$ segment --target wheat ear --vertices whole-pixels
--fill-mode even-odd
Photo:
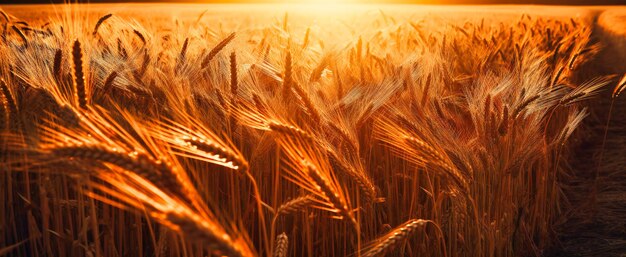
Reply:
[[[309,195],[305,195],[293,199],[286,202],[281,205],[277,208],[276,215],[285,215],[299,211],[310,205],[314,202],[313,197]]]
[[[129,153],[100,146],[79,144],[77,145],[69,145],[53,147],[47,150],[52,155],[63,158],[75,158],[90,161],[94,161],[112,164],[123,169],[134,173],[151,182],[157,186],[179,196],[184,200],[191,201],[185,192],[178,191],[181,185],[175,176],[175,173],[167,163],[162,161],[156,160],[144,154],[138,153]]]
[[[232,166],[228,165],[225,167],[230,167],[234,169],[238,170],[244,173],[248,171],[249,164],[246,160],[242,158],[240,154],[234,152],[211,141],[197,138],[187,138],[183,140],[188,146],[193,147],[198,150],[202,151],[211,155],[211,159],[216,159],[221,160],[221,164],[222,163],[228,164],[229,161]]]
[[[107,78],[106,78],[101,91],[101,98],[107,96],[113,88],[114,86],[115,79],[116,79],[118,74],[117,73],[116,71],[112,71]]]
[[[350,133],[337,125],[337,124],[329,122],[328,124],[327,122],[328,128],[329,128],[343,140],[347,145],[350,151],[357,153],[359,148],[357,140],[353,138],[353,136],[349,134]]]
[[[236,97],[238,89],[237,65],[237,61],[236,54],[233,50],[230,55],[230,86],[231,92],[233,99]]]
[[[131,155],[125,152],[108,149],[104,147],[78,144],[80,145],[72,145],[60,146],[49,149],[49,151],[53,156],[93,160],[113,164],[128,171],[132,171],[140,175],[150,181],[158,180],[159,176],[162,172],[161,168],[161,164],[142,154]]]
[[[5,79],[0,79],[0,87],[2,95],[2,98],[4,98],[4,102],[6,115],[7,119],[8,119],[13,116],[16,116],[18,111],[17,105],[14,97],[11,91],[8,86],[4,80]],[[0,100],[2,100],[1,97]]]
[[[285,58],[285,68],[283,80],[282,90],[282,94],[285,98],[287,96],[289,92],[291,87],[292,77],[292,62],[291,53],[288,51]]]
[[[515,118],[526,108],[532,103],[538,99],[539,99],[540,95],[535,95],[525,100],[515,108],[512,114],[511,118]]]
[[[0,99],[2,106],[4,110],[4,120],[5,124],[1,128],[7,128],[7,129],[11,127],[11,120],[17,119],[17,105],[9,87],[5,81],[4,83],[4,79],[0,79]]]
[[[7,13],[3,10],[0,10],[0,13],[7,23],[11,22],[10,21],[10,18]]]
[[[367,202],[372,202],[376,201],[378,196],[376,188],[370,178],[363,174],[358,172],[342,160],[340,158],[334,151],[328,151],[328,156],[329,162],[332,167],[337,169],[350,177],[365,194],[365,198]]]
[[[10,90],[4,80],[5,79],[0,79],[0,104],[2,107],[4,114],[3,126],[0,127],[0,129],[6,128],[10,128],[10,122],[13,116],[17,116],[17,106]]]
[[[11,28],[19,35],[22,40],[24,44],[24,45],[27,49],[29,45],[29,43],[26,37],[22,31],[15,25],[12,25]]]
[[[93,198],[100,200],[106,203],[112,203],[111,198],[117,200],[116,205],[122,208],[132,208],[136,211],[146,213],[162,224],[178,232],[187,239],[201,243],[216,254],[237,257],[252,257],[256,255],[249,246],[246,237],[233,237],[227,231],[215,218],[215,214],[211,212],[209,208],[201,203],[191,208],[186,204],[171,196],[160,187],[132,173],[116,175],[106,171],[97,173],[101,182],[92,182],[92,187],[110,196],[109,198],[93,193],[88,194]],[[194,199],[201,198],[197,193],[193,195]]]
[[[181,63],[185,60],[188,47],[189,43],[189,38],[186,38],[181,49],[181,51],[179,55],[179,59]]]
[[[114,15],[112,14],[109,14],[102,16],[97,22],[94,29],[93,33],[94,37],[98,32],[99,27],[108,19],[112,17]]]
[[[55,77],[55,79],[60,80],[61,78],[62,52],[62,50],[61,49],[57,49],[55,53],[55,54],[53,62],[53,74]]]
[[[207,247],[212,249],[227,256],[246,257],[246,254],[240,249],[238,247],[229,235],[220,231],[215,231],[215,225],[200,216],[190,212],[171,212],[166,214],[165,220],[176,226],[185,237],[194,240],[208,244]]]
[[[305,33],[304,40],[303,39],[302,49],[304,49],[308,46],[309,42],[310,32],[311,28],[309,27],[308,27]]]
[[[285,257],[287,253],[288,247],[288,238],[285,232],[282,233],[276,237],[276,244],[274,250],[273,257]]]
[[[203,69],[207,67],[210,61],[229,43],[234,39],[235,35],[235,33],[234,32],[220,42],[212,49],[211,50],[203,60],[201,64],[201,68]]]
[[[295,92],[300,100],[306,112],[311,118],[315,125],[316,124],[321,124],[321,117],[320,112],[312,101],[309,95],[303,90],[301,86],[296,83],[293,83],[293,88]]]
[[[428,221],[420,219],[414,219],[408,221],[401,225],[397,227],[385,235],[379,238],[374,240],[374,244],[361,254],[362,257],[368,257],[383,256],[392,250],[399,245],[409,237],[420,227],[426,224]]]
[[[315,140],[313,136],[307,132],[301,129],[294,126],[282,123],[275,121],[270,121],[268,124],[268,128],[273,131],[283,134],[292,136],[296,138],[300,138],[303,139],[308,142],[315,142]]]
[[[325,56],[320,62],[313,70],[311,73],[309,80],[311,82],[315,82],[319,80],[324,70],[328,64],[329,60],[329,56]]]
[[[509,111],[508,106],[505,105],[503,112],[502,118],[501,122],[498,127],[498,131],[500,134],[502,136],[506,134],[509,128]]]
[[[302,162],[307,170],[308,176],[315,182],[316,188],[325,199],[328,203],[332,205],[334,209],[350,222],[353,224],[355,229],[358,229],[358,224],[356,220],[348,208],[347,204],[340,195],[331,185],[320,173],[315,166],[305,161]]]
[[[133,29],[134,34],[141,40],[144,46],[145,46],[147,42],[145,37],[142,33],[135,29],[134,31]]]
[[[83,55],[82,51],[81,44],[78,39],[74,41],[72,53],[73,66],[74,88],[74,95],[79,107],[83,109],[87,109],[87,99],[85,77],[83,63]]]
[[[4,100],[3,94],[0,91],[0,108],[2,112],[2,118],[0,121],[0,131],[5,130],[3,129],[8,129],[10,123],[9,118],[10,120],[9,112]]]

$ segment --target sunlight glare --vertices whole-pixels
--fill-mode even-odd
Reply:
[[[284,0],[280,2],[292,4],[303,4],[311,6],[318,7],[330,8],[337,7],[342,5],[351,4],[367,3],[372,1],[367,0]]]

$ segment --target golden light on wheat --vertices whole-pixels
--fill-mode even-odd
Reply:
[[[74,10],[25,22],[3,10],[0,71],[2,187],[1,241],[16,255],[50,256],[533,256],[555,247],[555,225],[563,213],[561,181],[570,168],[567,164],[578,129],[591,111],[584,104],[607,89],[615,100],[626,87],[626,76],[586,75],[585,68],[602,49],[593,39],[593,21],[589,18],[551,18],[525,14],[496,21],[485,19],[443,19],[430,14],[415,16],[372,9],[356,25],[317,18],[310,22],[287,13],[263,23],[241,17],[207,22],[210,12],[196,12],[194,17],[172,22],[107,12],[94,16]],[[330,7],[331,2],[318,3],[319,13]]]

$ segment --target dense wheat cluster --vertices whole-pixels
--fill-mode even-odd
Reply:
[[[184,24],[122,18],[113,13],[100,18],[68,12],[29,23],[3,12],[0,51],[2,151],[0,241],[11,247],[7,253],[24,256],[440,256],[501,256],[540,255],[554,245],[553,225],[561,212],[559,176],[567,170],[563,163],[569,153],[568,142],[588,111],[579,104],[598,93],[613,78],[599,77],[581,79],[577,72],[600,49],[590,41],[590,21],[583,18],[553,19],[522,15],[504,22],[481,20],[404,19],[382,12],[371,17],[371,26],[337,38],[306,26],[295,28],[289,13],[267,24],[245,24],[232,31],[203,22],[203,14]]]

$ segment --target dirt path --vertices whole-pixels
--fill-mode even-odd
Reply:
[[[589,104],[591,114],[584,126],[580,143],[570,162],[572,173],[563,176],[565,200],[561,204],[566,211],[566,215],[558,229],[563,250],[558,256],[626,256],[626,114],[626,94],[613,100],[611,96],[612,87]],[[604,13],[598,16],[595,34],[604,46],[604,50],[593,63],[586,67],[587,76],[611,74],[624,74],[626,70],[626,58],[625,52],[626,35],[615,30],[621,26],[626,26],[626,22],[622,19],[620,24],[615,24],[616,19],[607,19]],[[608,130],[606,130],[611,104],[613,104]],[[607,134],[605,139],[605,129]]]

